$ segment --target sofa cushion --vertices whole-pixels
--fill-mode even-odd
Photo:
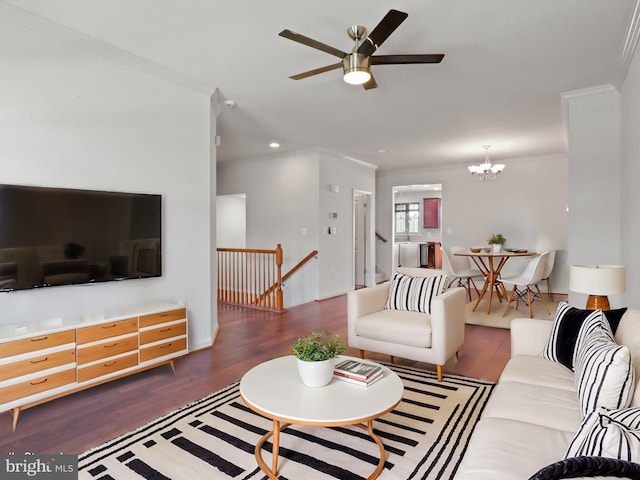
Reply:
[[[573,359],[576,344],[580,330],[584,322],[591,317],[597,316],[601,315],[601,311],[582,310],[571,306],[565,301],[560,301],[554,316],[554,322],[550,336],[546,345],[541,354],[542,358],[558,362],[570,369],[573,370]]]
[[[542,358],[530,356],[516,356],[511,358],[505,367],[500,377],[500,382],[507,381],[511,381],[560,389],[575,392],[575,387],[574,374],[566,367],[558,363]]]
[[[580,426],[582,419],[575,391],[540,386],[533,384],[501,380],[495,388],[483,414],[483,418],[501,418],[538,425],[545,427],[570,432],[572,437]],[[556,459],[560,459],[560,453]]]
[[[601,316],[599,325],[597,318],[591,318],[584,323],[584,330],[588,331],[579,341],[576,352],[575,361],[575,381],[581,410],[584,417],[601,406],[608,408],[624,408],[630,405],[635,385],[635,377],[629,348],[615,343],[609,326]]]
[[[581,426],[569,447],[565,458],[579,456],[602,456],[637,462],[640,461],[640,408],[631,408],[610,410],[602,407],[586,416]]]
[[[447,284],[448,277],[444,275],[440,275],[427,277],[418,277],[406,275],[397,272],[392,279],[385,308],[388,310],[396,310],[420,312],[430,314],[431,312],[431,302],[434,297],[441,294]]]
[[[558,460],[566,450],[575,432],[569,432],[518,421],[499,418],[484,418],[476,425],[468,447],[454,480],[522,480],[528,478],[542,467]]]
[[[382,310],[355,320],[355,332],[357,336],[375,340],[422,348],[427,348],[431,347],[431,319],[429,315],[422,313],[409,311],[391,310]]]

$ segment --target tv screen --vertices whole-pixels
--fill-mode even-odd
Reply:
[[[7,291],[59,285],[78,284],[161,276],[161,195],[10,185],[0,185],[0,291]]]

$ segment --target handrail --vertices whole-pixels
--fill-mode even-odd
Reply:
[[[389,242],[388,241],[387,239],[383,237],[377,232],[375,232],[375,236],[379,239],[385,243]]]
[[[282,276],[282,281],[286,281],[290,276],[298,270],[312,258],[317,256],[318,254],[318,250],[314,250],[311,252],[303,259],[290,270]]]
[[[278,312],[285,312],[282,287],[284,281],[290,277],[305,264],[318,255],[318,251],[314,250],[285,274],[280,273],[283,262],[283,250],[279,243],[275,250],[261,249],[217,248],[218,270],[218,281],[217,298],[219,302],[241,306]]]
[[[297,264],[290,270],[282,276],[282,283],[286,280],[294,273],[314,257],[318,255],[318,251],[316,250],[311,251],[306,257]],[[263,294],[265,295],[269,294],[276,285],[274,284]]]
[[[220,302],[243,306],[280,312],[284,311],[283,303],[282,280],[281,270],[283,259],[282,247],[279,243],[275,250],[257,249],[217,248],[218,266],[218,281],[217,298]]]

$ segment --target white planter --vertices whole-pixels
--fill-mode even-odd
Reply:
[[[500,253],[502,250],[502,245],[500,244],[494,244],[493,243],[492,248],[493,253]]]
[[[296,358],[299,376],[304,384],[309,387],[322,387],[328,385],[331,381],[336,360],[335,358],[322,361],[304,361]]]

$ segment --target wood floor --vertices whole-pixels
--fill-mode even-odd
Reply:
[[[250,310],[238,307],[220,305],[218,313],[219,332],[213,347],[193,353],[176,361],[176,375],[173,375],[169,366],[163,366],[81,392],[23,411],[16,432],[11,431],[11,415],[7,412],[0,414],[0,453],[57,453],[74,454],[81,453],[238,380],[251,367],[265,360],[290,353],[289,348],[296,338],[311,331],[321,330],[340,334],[346,341],[346,295],[329,299],[290,308],[286,314],[276,314]],[[444,372],[496,381],[510,356],[509,330],[467,325],[465,344],[461,350],[458,362],[452,361],[445,365]],[[395,358],[397,363],[433,370],[434,366]],[[367,354],[367,358],[389,361],[389,356]],[[358,355],[354,350],[348,350],[345,354]]]

